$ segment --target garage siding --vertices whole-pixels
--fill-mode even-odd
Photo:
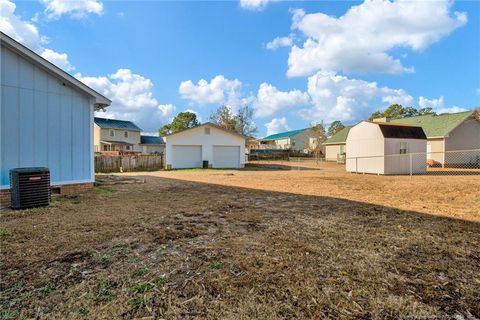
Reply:
[[[220,167],[237,168],[244,167],[245,161],[245,138],[236,134],[225,131],[214,126],[204,125],[181,132],[165,137],[166,147],[165,153],[166,165],[172,168],[179,168],[185,164],[177,163],[178,156],[176,159],[174,148],[176,146],[201,146],[201,158],[196,167],[202,167],[203,161],[208,161],[210,166],[218,168]],[[235,166],[233,166],[233,154],[225,155],[230,152],[234,152],[237,159]],[[228,148],[217,148],[215,147],[230,147]],[[216,159],[220,163],[215,164]]]

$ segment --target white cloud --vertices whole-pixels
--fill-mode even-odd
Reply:
[[[217,75],[209,82],[203,79],[199,80],[196,85],[190,80],[182,81],[179,87],[179,93],[183,99],[188,100],[192,103],[200,105],[215,104],[221,105],[222,104],[228,105],[235,108],[243,104],[247,104],[249,100],[241,97],[242,82],[237,79],[230,80],[221,75]]]
[[[46,7],[45,11],[47,15],[50,19],[57,19],[63,15],[69,15],[74,18],[83,18],[87,15],[92,13],[99,15],[103,13],[103,6],[102,2],[95,0],[41,0]]]
[[[439,113],[437,114],[448,113],[453,113],[467,111],[468,109],[461,107],[457,106],[445,107],[444,104],[444,97],[442,96],[436,99],[428,99],[420,95],[419,100],[419,107],[424,108],[432,108],[434,112]]]
[[[284,117],[280,118],[274,118],[269,122],[264,125],[267,129],[267,136],[269,135],[278,133],[291,130],[289,126],[288,127],[287,119]]]
[[[41,53],[41,56],[67,72],[71,71],[75,69],[70,63],[68,60],[68,55],[65,53],[59,53],[47,48]]]
[[[461,112],[469,110],[468,109],[461,107],[455,106],[451,106],[453,107],[445,107],[439,108],[433,111],[437,112],[437,114],[448,113],[454,113]]]
[[[240,6],[245,9],[251,10],[255,10],[259,11],[264,9],[266,6],[271,0],[240,0]]]
[[[444,97],[442,96],[436,99],[428,99],[420,95],[418,105],[419,103],[419,107],[424,108],[429,108],[436,109],[443,108],[444,106]]]
[[[297,89],[289,91],[280,91],[273,85],[266,83],[262,83],[259,88],[254,104],[255,114],[258,117],[263,117],[272,115],[281,110],[292,107],[305,105],[310,101],[309,95]]]
[[[367,117],[374,111],[385,107],[390,104],[397,103],[407,106],[413,105],[413,97],[409,95],[402,89],[394,89],[387,87],[378,87],[377,83],[354,79],[350,79],[344,76],[337,75],[331,72],[319,72],[308,78],[308,93],[312,100],[312,107],[301,109],[300,114],[305,120],[314,121],[318,121],[323,120],[327,122],[338,120],[349,122],[356,121]]]
[[[7,0],[0,0],[0,30],[14,39],[48,60],[66,71],[71,71],[75,69],[68,60],[68,55],[65,53],[59,53],[44,47],[44,46],[48,41],[47,37],[41,35],[37,27],[33,23],[23,20],[16,15],[15,14],[16,4]]]
[[[101,93],[112,100],[112,105],[108,107],[106,113],[100,112],[96,114],[99,116],[133,121],[144,130],[152,132],[158,129],[161,125],[170,120],[176,108],[171,104],[159,104],[153,93],[153,84],[151,80],[135,73],[128,69],[120,69],[116,72],[107,76],[93,77],[89,77],[78,74],[76,76],[79,80]]]
[[[414,72],[413,67],[404,67],[400,60],[391,55],[390,50],[394,48],[409,48],[416,51],[423,50],[433,43],[448,35],[454,30],[467,22],[467,14],[458,12],[450,13],[452,1],[448,0],[430,1],[418,1],[400,0],[396,1],[376,0],[367,0],[361,4],[350,8],[343,16],[335,17],[320,13],[307,14],[301,9],[293,11],[292,28],[298,31],[307,38],[302,46],[292,46],[288,61],[288,76],[304,76],[319,71],[370,72],[394,73]]]
[[[292,46],[293,42],[292,36],[286,36],[284,37],[277,37],[271,41],[266,44],[266,48],[271,50],[275,50],[279,48],[280,47],[288,47]]]

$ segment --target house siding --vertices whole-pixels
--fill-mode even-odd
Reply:
[[[100,138],[94,143],[98,143],[101,147],[100,151],[103,151],[103,147],[100,145],[104,145],[100,141],[110,140],[127,142],[133,144],[132,148],[134,152],[142,152],[142,147],[138,144],[140,144],[141,138],[140,139],[141,134],[139,131],[135,131],[122,129],[117,129],[101,128],[95,124],[95,127],[99,127],[100,130],[99,135]],[[128,136],[126,139],[124,136],[124,131],[128,131]],[[109,136],[112,129],[114,132],[114,137]]]
[[[337,161],[337,156],[340,152],[341,150],[341,146],[345,146],[345,144],[341,144],[336,145],[326,145],[325,148],[325,155],[326,153],[325,160],[328,161]]]
[[[44,166],[50,168],[52,184],[61,185],[65,183],[86,182],[93,182],[93,159],[92,154],[93,130],[92,126],[93,104],[88,96],[75,89],[65,85],[61,78],[54,76],[2,45],[1,52],[1,147],[1,188],[9,188],[9,172],[11,168]]]
[[[473,159],[471,159],[473,155],[472,153],[462,152],[454,152],[457,151],[480,149],[480,122],[474,119],[468,119],[461,124],[449,133],[448,137],[445,138],[445,165],[462,165],[470,163]]]

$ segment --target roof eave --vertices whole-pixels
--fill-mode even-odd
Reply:
[[[95,99],[94,104],[94,108],[102,109],[112,104],[112,101],[86,85],[82,82],[63,70],[26,47],[4,33],[0,32],[0,41],[16,52],[21,54],[30,60],[38,64],[47,72],[62,78],[71,85],[76,87]]]

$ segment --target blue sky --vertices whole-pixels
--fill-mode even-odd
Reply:
[[[340,120],[347,124],[361,120],[372,112],[395,102],[415,106],[430,106],[439,112],[459,111],[480,106],[480,3],[472,1],[393,2],[376,0],[367,2],[317,1],[270,1],[266,0],[165,2],[160,0],[143,2],[82,0],[73,3],[50,0],[13,2],[0,0],[1,29],[113,100],[113,104],[101,116],[133,120],[147,132],[153,132],[180,111],[194,110],[205,122],[212,110],[225,103],[235,110],[246,103],[254,109],[259,136],[284,130],[301,128],[313,123]]]

